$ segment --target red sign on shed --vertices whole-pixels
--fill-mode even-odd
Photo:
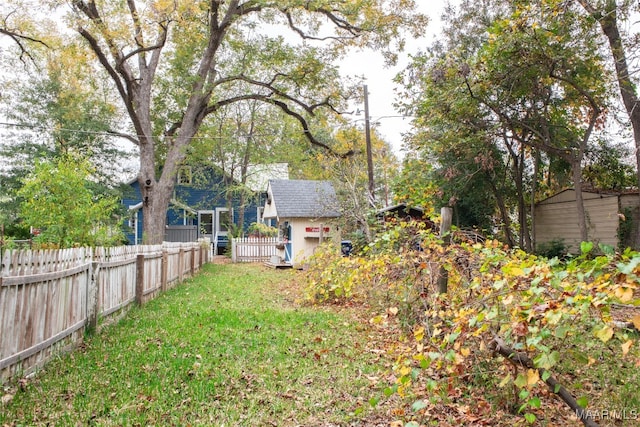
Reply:
[[[319,233],[320,231],[320,227],[306,227],[305,230],[308,233]],[[323,227],[323,232],[327,233],[331,229],[328,227]]]

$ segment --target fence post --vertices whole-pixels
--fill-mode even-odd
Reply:
[[[161,288],[162,292],[166,292],[168,285],[167,281],[168,269],[168,252],[166,248],[162,248],[161,269]]]
[[[191,256],[190,263],[191,277],[193,277],[195,276],[196,266],[196,258],[195,260],[196,254],[196,249],[193,245],[191,248]]]
[[[181,246],[179,250],[178,270],[179,272],[178,283],[182,283],[184,276],[184,250]]]
[[[452,208],[448,207],[442,207],[441,210],[441,217],[440,236],[444,242],[444,246],[448,246],[450,242],[450,231],[452,223],[452,219],[453,213]],[[442,264],[440,267],[438,278],[438,292],[442,294],[443,293],[447,293],[448,279],[448,273]]]
[[[98,306],[98,276],[100,267],[100,263],[92,260],[88,268],[87,291],[87,329],[94,332],[97,328],[99,307]]]
[[[144,284],[144,261],[145,257],[144,254],[138,254],[136,260],[136,303],[141,306],[143,302]]]

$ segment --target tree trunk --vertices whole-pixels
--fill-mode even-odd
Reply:
[[[140,146],[140,169],[138,180],[142,197],[143,221],[143,244],[161,244],[164,239],[166,228],[167,210],[175,187],[177,171],[185,156],[185,146],[195,132],[194,128],[186,127],[184,136],[175,139],[167,153],[159,180],[155,178],[155,146],[156,141],[151,138],[142,139]]]
[[[237,224],[238,224],[240,231],[244,230],[245,215],[246,207],[246,201],[247,197],[244,191],[240,194],[239,200],[239,204]]]
[[[586,215],[582,191],[582,169],[581,164],[582,156],[578,155],[576,159],[572,160],[572,169],[575,193],[576,195],[577,220],[580,233],[581,241],[584,242],[588,241],[588,230],[586,220]]]
[[[528,226],[527,215],[527,210],[524,191],[524,168],[525,148],[524,144],[521,144],[519,155],[513,155],[513,166],[518,205],[518,217],[520,225],[519,236],[519,246],[529,252],[532,250],[531,239]]]
[[[531,195],[530,213],[531,223],[531,232],[530,236],[531,246],[531,251],[536,251],[536,227],[535,214],[536,196],[538,185],[538,179],[540,171],[540,162],[541,162],[539,149],[532,149],[533,153],[534,169],[532,182]]]
[[[523,143],[520,148],[520,157],[519,178],[520,180],[518,190],[519,208],[521,211],[521,221],[520,225],[522,238],[523,238],[523,248],[528,252],[533,252],[533,247],[531,233],[528,220],[529,218],[527,214],[528,212],[527,204],[525,198],[524,180],[525,168],[525,163],[526,149]]]
[[[529,252],[533,251],[531,237],[527,221],[527,210],[524,191],[525,148],[524,137],[519,137],[514,139],[510,139],[503,135],[504,142],[513,163],[512,170],[513,178],[515,182],[516,191],[516,195],[518,202],[518,219],[520,224],[519,235],[519,246]],[[515,140],[518,143],[519,149],[517,153],[512,144]]]
[[[164,239],[166,226],[167,210],[170,200],[170,194],[174,188],[162,188],[158,182],[152,181],[151,185],[147,185],[147,180],[141,179],[139,181],[142,190],[143,232],[143,243],[153,245],[162,243]]]
[[[501,193],[496,186],[491,176],[487,174],[489,182],[495,197],[502,218],[503,228],[505,235],[506,242],[509,247],[513,247],[515,243],[512,233],[511,228],[511,221],[509,217],[509,213],[504,200]]]

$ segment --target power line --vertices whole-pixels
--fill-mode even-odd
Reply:
[[[51,132],[55,131],[79,134],[84,134],[100,136],[115,137],[127,139],[132,138],[140,138],[144,135],[130,134],[121,134],[112,132],[100,131],[94,131],[78,129],[62,128],[56,128],[37,125],[4,122],[0,122],[0,126],[8,127],[23,128],[34,130],[38,130]],[[257,133],[249,134],[243,133],[241,134],[237,133],[230,136],[241,137],[251,137],[282,136],[282,133]],[[202,140],[219,139],[221,140],[227,138],[228,136],[216,135],[218,136],[194,136],[189,139],[194,140]],[[165,137],[165,135],[152,135],[152,137],[157,138]]]
[[[7,127],[22,128],[32,130],[36,130],[50,132],[66,132],[74,134],[80,134],[109,137],[115,137],[130,140],[136,138],[140,139],[144,135],[118,133],[114,132],[100,131],[94,131],[78,129],[50,127],[38,125],[4,122],[0,121],[0,126]],[[190,140],[223,140],[230,137],[241,138],[268,137],[282,137],[285,133],[267,132],[256,132],[252,133],[236,133],[228,135],[204,136],[196,136],[190,137]],[[410,116],[383,116],[376,119],[376,120],[393,117],[412,117]],[[153,138],[163,138],[167,135],[152,135]],[[375,120],[373,123],[376,124]]]

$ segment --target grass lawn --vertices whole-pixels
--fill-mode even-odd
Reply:
[[[81,348],[50,363],[34,378],[10,389],[13,399],[0,407],[0,426],[42,425],[68,426],[85,425],[116,426],[174,425],[249,426],[292,426],[369,425],[377,416],[366,402],[377,392],[370,386],[385,362],[368,349],[367,328],[348,311],[304,306],[298,302],[299,294],[295,284],[296,271],[270,270],[259,265],[206,265],[198,276],[141,308],[133,309],[124,320],[87,339]]]

